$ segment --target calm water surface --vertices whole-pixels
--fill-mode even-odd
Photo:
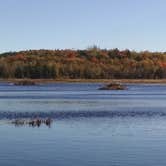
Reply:
[[[0,165],[5,166],[34,166],[38,165],[43,166],[104,166],[145,166],[149,165],[154,166],[166,166],[166,161],[165,155],[166,151],[166,85],[135,85],[133,84],[127,85],[128,89],[124,91],[103,91],[97,90],[102,84],[80,83],[67,83],[59,84],[52,84],[33,86],[15,86],[7,84],[0,84]],[[54,121],[50,128],[43,125],[39,128],[35,127],[23,126],[17,127],[9,123],[12,118],[31,118],[36,116],[47,117],[52,117]]]

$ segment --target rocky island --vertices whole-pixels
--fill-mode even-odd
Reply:
[[[126,88],[127,87],[119,83],[112,83],[108,84],[98,89],[101,90],[125,90]]]

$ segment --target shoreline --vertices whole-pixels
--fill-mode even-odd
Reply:
[[[166,79],[0,79],[0,81],[1,83],[6,82],[11,83],[15,83],[19,81],[23,81],[25,80],[32,81],[38,83],[108,83],[115,82],[124,83],[145,84],[166,84]]]

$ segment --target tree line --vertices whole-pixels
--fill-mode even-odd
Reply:
[[[159,79],[166,78],[166,52],[151,52],[147,51],[139,52],[127,50],[111,49],[100,49],[96,47],[92,47],[84,50],[72,50],[68,49],[64,50],[30,50],[15,52],[8,52],[0,54],[0,78],[17,78],[48,79],[66,78],[75,79],[133,79]]]

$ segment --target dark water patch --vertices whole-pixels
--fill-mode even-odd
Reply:
[[[9,99],[19,99],[23,100],[32,99],[75,99],[80,100],[87,99],[93,99],[91,100],[99,99],[103,100],[104,99],[124,99],[124,100],[128,98],[139,99],[151,98],[156,98],[154,99],[163,98],[165,99],[166,95],[166,93],[150,94],[115,94],[111,93],[107,94],[100,94],[94,93],[90,94],[88,93],[86,94],[80,93],[81,94],[71,93],[58,94],[52,93],[46,95],[41,93],[39,94],[26,94],[28,95],[18,94],[13,95],[11,94],[6,94],[0,95],[0,100]]]
[[[13,119],[17,119],[24,118],[22,119],[35,118],[45,118],[57,119],[61,119],[80,118],[100,118],[106,117],[110,118],[119,117],[152,117],[159,116],[163,117],[166,116],[166,112],[162,111],[143,111],[139,110],[141,111],[77,111],[68,111],[50,112],[0,112],[0,119],[7,119],[11,120]]]

